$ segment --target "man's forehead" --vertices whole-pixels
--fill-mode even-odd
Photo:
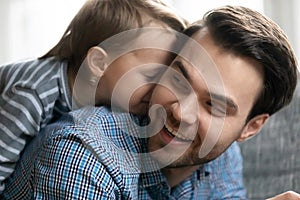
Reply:
[[[209,62],[210,60],[210,56],[202,45],[200,40],[208,34],[208,32],[206,28],[203,28],[203,30],[197,31],[197,32],[193,34],[193,36],[188,39],[184,45],[180,53],[180,55],[191,62],[195,63],[193,64],[201,63],[205,61]]]
[[[205,36],[206,32],[208,31],[204,30],[197,33],[190,39],[186,42],[184,46],[180,52],[179,56],[183,61],[187,70],[193,73],[193,77],[197,77],[197,76],[204,80],[208,88],[214,91],[224,91],[223,88],[223,84],[220,72],[219,73],[218,67],[210,55],[206,50],[201,44],[199,41],[200,38]]]

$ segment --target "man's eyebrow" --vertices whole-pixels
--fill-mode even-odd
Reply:
[[[225,95],[216,94],[218,93],[209,92],[208,95],[209,96],[213,99],[215,99],[221,102],[222,102],[232,110],[235,112],[238,110],[238,106],[234,101],[232,98],[224,96]],[[190,80],[190,77],[188,72],[184,66],[181,61],[177,60],[174,63],[180,70],[185,78],[188,80]]]
[[[238,110],[238,105],[233,101],[234,100],[230,98],[225,96],[214,93],[209,93],[209,94],[213,100],[214,99],[215,99],[222,102],[228,106],[233,110],[236,111]]]

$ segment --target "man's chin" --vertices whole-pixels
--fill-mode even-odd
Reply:
[[[163,168],[171,164],[175,161],[176,161],[176,159],[172,159],[172,156],[168,155],[165,155],[167,154],[160,152],[162,151],[153,151],[155,152],[150,152],[150,155],[153,160],[162,168]]]

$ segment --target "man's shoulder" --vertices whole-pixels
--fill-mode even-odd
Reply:
[[[97,130],[106,129],[116,129],[121,128],[124,130],[125,127],[137,127],[142,126],[143,122],[140,117],[135,116],[127,112],[118,112],[114,111],[109,107],[104,106],[98,107],[90,106],[86,106],[86,107],[73,111],[68,114],[70,119],[71,119],[74,126],[74,128],[78,128],[82,129],[84,127],[88,129],[93,129]],[[125,129],[128,130],[129,132],[129,129]]]
[[[119,126],[126,123],[131,118],[130,114],[124,113],[113,113],[109,107],[100,106],[100,107],[87,106],[76,110],[75,110],[63,115],[62,117],[52,124],[47,126],[43,131],[44,132],[51,133],[51,137],[54,137],[56,135],[67,135],[72,134],[77,135],[102,134],[104,130],[115,130]]]
[[[137,124],[133,125],[135,119],[128,113],[113,113],[109,107],[86,107],[75,111],[73,111],[63,117],[55,123],[45,128],[42,141],[46,147],[62,144],[65,146],[74,145],[86,150],[94,157],[107,167],[114,168],[118,166],[120,171],[128,171],[137,170],[138,163],[135,155],[138,154],[142,145],[139,138],[132,136],[139,131],[139,126]]]
[[[243,172],[242,171],[242,161],[243,161],[239,145],[237,142],[235,142],[227,148],[221,155],[214,160],[210,162],[205,164],[205,170],[211,173],[211,176],[216,178],[220,176],[231,176],[232,172],[237,173]]]
[[[119,116],[125,115],[121,113],[112,114],[109,108],[101,107],[86,107],[77,111],[73,111],[66,115],[56,122],[49,125],[40,133],[35,138],[26,149],[22,157],[22,170],[18,169],[16,174],[19,176],[14,176],[12,180],[12,185],[19,180],[24,181],[26,189],[30,190],[32,185],[26,183],[33,178],[42,182],[47,189],[57,190],[57,188],[70,188],[71,192],[81,188],[93,194],[96,192],[109,195],[116,190],[119,193],[124,191],[124,187],[128,188],[125,192],[131,193],[132,183],[133,181],[137,183],[138,174],[135,173],[138,171],[138,163],[133,163],[137,160],[131,156],[131,148],[126,149],[126,146],[116,141],[125,142],[128,136],[118,129],[113,133],[111,133],[112,137],[105,136],[115,128],[108,129],[109,124]],[[56,173],[39,173],[46,171],[53,171]],[[42,184],[33,184],[37,189]],[[54,180],[57,184],[52,188]],[[77,187],[72,187],[75,182]],[[62,191],[68,193],[68,189]],[[43,186],[42,191],[44,191],[44,185]]]
[[[246,192],[244,188],[243,182],[242,165],[242,158],[238,142],[234,142],[224,153],[214,160],[210,162],[205,165],[205,171],[209,171],[210,183],[213,187],[212,194],[214,194],[214,199],[246,199]]]
[[[58,120],[54,123],[44,128],[43,133],[44,140],[52,140],[74,138],[78,138],[81,142],[93,147],[94,148],[101,146],[110,145],[114,145],[120,148],[127,148],[127,143],[132,143],[131,147],[139,146],[139,138],[138,134],[145,134],[145,130],[142,125],[143,120],[138,117],[134,116],[129,113],[114,112],[108,107],[98,107],[88,106],[86,107],[72,111],[64,115]]]
[[[143,134],[144,130],[142,124],[142,122],[139,117],[134,116],[129,113],[114,112],[108,107],[93,107],[89,106],[76,111],[69,113],[72,121],[72,125],[64,128],[64,132],[68,134],[72,132],[86,142],[93,143],[98,143],[100,142],[102,146],[104,141],[108,141],[113,143],[121,148],[125,147],[127,143],[135,143],[139,140],[138,134]]]

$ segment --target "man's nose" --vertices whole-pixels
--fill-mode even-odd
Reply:
[[[196,95],[188,95],[190,96],[186,96],[177,101],[173,103],[172,102],[171,108],[170,108],[174,118],[179,121],[182,122],[184,122],[191,125],[197,122],[199,114],[199,109],[198,102],[195,96]]]

